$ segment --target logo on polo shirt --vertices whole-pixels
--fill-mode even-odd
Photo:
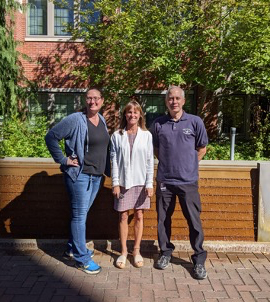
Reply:
[[[183,131],[184,134],[188,135],[193,134],[193,131],[192,130],[188,128],[184,128]]]

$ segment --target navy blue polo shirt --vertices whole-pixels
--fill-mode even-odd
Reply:
[[[158,148],[159,160],[157,175],[157,181],[172,185],[189,184],[198,181],[198,154],[196,148],[205,147],[208,143],[208,138],[204,124],[200,117],[183,112],[182,116],[178,121],[174,121],[169,114],[156,119],[151,127],[151,131],[153,138],[154,147]]]

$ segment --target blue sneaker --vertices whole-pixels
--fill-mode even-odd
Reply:
[[[69,260],[74,260],[74,256],[72,250],[66,250],[62,256],[64,259]],[[92,250],[88,250],[90,254],[90,256],[92,259],[94,255],[94,251]]]
[[[100,273],[101,269],[102,268],[98,265],[92,260],[90,260],[87,265],[84,265],[78,262],[76,262],[75,267],[80,270],[88,274],[94,274],[92,275]]]

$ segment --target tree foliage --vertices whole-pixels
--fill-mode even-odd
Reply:
[[[86,17],[93,14],[93,10],[82,10],[78,13],[85,17],[80,19],[76,28],[72,30],[74,38],[83,38],[91,55],[91,61],[88,66],[74,70],[74,74],[84,79],[90,76],[93,83],[105,86],[114,95],[123,90],[127,93],[133,93],[135,89],[143,86],[149,89],[162,85],[176,84],[191,87],[194,83],[202,85],[206,89],[218,94],[225,89],[232,92],[237,91],[248,93],[258,93],[270,92],[270,26],[270,11],[269,0],[162,0],[132,0],[126,1],[96,0],[94,5],[103,17],[101,21],[94,24],[89,24]]]
[[[0,5],[0,78],[0,115],[7,117],[18,113],[20,104],[18,102],[27,96],[24,86],[26,80],[23,75],[22,68],[19,60],[20,54],[17,50],[17,43],[14,39],[14,16],[16,11],[21,8],[17,1],[11,0],[1,0]]]

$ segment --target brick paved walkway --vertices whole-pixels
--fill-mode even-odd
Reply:
[[[169,268],[164,271],[159,271],[152,267],[158,253],[143,253],[146,265],[140,269],[135,268],[129,261],[125,270],[118,270],[114,265],[118,252],[107,252],[95,251],[95,261],[102,265],[103,269],[99,275],[90,276],[75,269],[72,261],[62,261],[61,255],[63,251],[44,251],[39,249],[26,251],[0,250],[0,302],[10,301],[15,302],[25,301],[30,302],[34,301],[55,302],[62,301],[69,302],[73,301],[80,302],[90,301],[95,302],[171,302],[184,301],[204,302],[231,301],[235,302],[242,301],[246,302],[257,301],[270,301],[270,255],[261,253],[210,253],[206,265],[208,272],[208,278],[202,281],[198,281],[191,278],[190,273],[191,267],[190,262],[190,254],[186,252],[179,252],[175,253]]]

